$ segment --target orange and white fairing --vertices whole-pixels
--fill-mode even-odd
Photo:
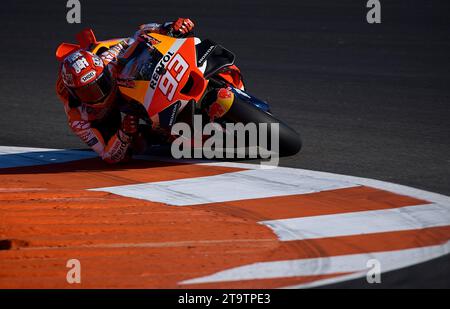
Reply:
[[[201,69],[197,67],[197,57],[195,47],[195,38],[179,39],[153,33],[149,34],[154,38],[156,42],[153,46],[163,55],[157,64],[153,73],[149,81],[135,81],[133,88],[120,86],[119,88],[122,94],[143,104],[152,120],[158,122],[158,113],[166,109],[173,104],[180,101],[182,109],[190,100],[199,101],[206,89],[208,82],[203,76]],[[190,87],[183,89],[189,81]]]

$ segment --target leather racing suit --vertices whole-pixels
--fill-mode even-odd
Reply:
[[[88,104],[81,102],[72,96],[63,82],[60,68],[56,88],[57,94],[63,103],[69,126],[72,131],[85,143],[90,147],[104,160],[109,163],[115,163],[126,161],[131,155],[131,149],[133,140],[132,135],[127,132],[134,132],[129,126],[137,125],[135,119],[127,118],[127,115],[123,120],[120,110],[120,106],[126,103],[125,98],[121,96],[116,86],[104,101],[94,104]],[[194,25],[189,19],[180,19],[175,22],[167,22],[163,24],[153,23],[141,25],[135,35],[122,41],[101,54],[105,69],[109,70],[117,86],[117,79],[125,77],[121,74],[121,70],[128,60],[133,58],[136,47],[146,40],[145,33],[149,32],[175,36],[171,32],[186,35],[190,33]]]

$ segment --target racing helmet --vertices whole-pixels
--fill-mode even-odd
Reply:
[[[80,49],[74,52],[65,58],[62,64],[61,71],[61,76],[66,87],[71,94],[82,103],[91,104],[97,104],[103,102],[109,95],[113,91],[115,83],[108,68],[104,64],[102,59],[97,55],[85,50]]]

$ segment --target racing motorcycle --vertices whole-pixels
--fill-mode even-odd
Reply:
[[[226,87],[234,93],[234,99],[225,110],[222,106],[216,107],[218,117],[214,121],[220,124],[226,132],[226,123],[259,124],[267,124],[267,136],[271,136],[271,124],[277,124],[278,134],[278,153],[282,156],[294,155],[300,151],[302,144],[299,134],[283,122],[273,116],[268,103],[255,97],[246,91],[241,73],[238,67],[234,65],[235,56],[231,51],[209,39],[202,40],[196,37],[180,38],[153,33],[147,33],[148,40],[146,48],[141,48],[133,58],[125,64],[122,70],[124,76],[133,76],[134,78],[122,79],[118,78],[118,88],[121,94],[130,101],[123,112],[137,115],[151,127],[152,131],[163,134],[169,132],[171,127],[179,121],[189,122],[195,115],[210,118],[212,105],[217,94],[218,89]],[[63,43],[57,48],[56,57],[60,62],[70,53],[80,48],[88,50],[99,55],[121,42],[123,38],[101,41],[97,41],[92,29],[85,29],[76,36],[80,44]],[[263,146],[269,148],[270,143]]]

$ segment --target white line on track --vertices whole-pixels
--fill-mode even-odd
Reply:
[[[421,205],[404,207],[391,209],[345,213],[297,218],[263,221],[261,223],[271,228],[281,241],[301,240],[344,236],[399,231],[411,230],[450,225],[450,205],[427,204]]]
[[[330,181],[324,178],[310,177],[305,177],[301,173],[281,171],[277,169],[257,169],[223,174],[219,175],[148,183],[92,189],[94,191],[104,191],[123,196],[136,198],[178,206],[200,205],[201,204],[239,200],[311,193],[329,190],[353,187],[355,185],[350,183],[336,180]]]
[[[366,263],[371,259],[376,259],[380,262],[382,272],[385,272],[409,266],[430,260],[446,254],[450,253],[450,242],[446,242],[445,244],[441,245],[394,251],[379,252],[367,254],[358,254],[337,256],[316,258],[256,263],[221,271],[208,276],[182,281],[181,284],[194,284],[248,280],[310,276],[325,275],[354,272],[358,273],[355,277],[364,277],[369,269]],[[334,278],[332,282],[336,282],[336,278]]]

